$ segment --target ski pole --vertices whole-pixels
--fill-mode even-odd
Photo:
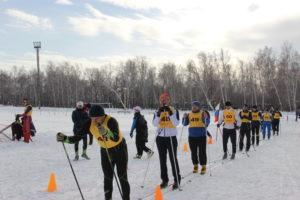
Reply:
[[[174,148],[173,143],[172,136],[168,137],[170,138],[171,146],[172,153],[173,157],[173,163],[175,168],[175,172],[178,185],[179,190],[181,191],[182,189],[180,188],[179,173],[178,175],[179,169],[177,169],[176,161],[177,157],[175,157]],[[178,166],[179,168],[179,163]]]
[[[80,187],[75,173],[72,165],[67,151],[64,143],[62,142],[63,147],[69,163],[71,169],[75,180],[81,196],[82,198],[82,200],[84,200],[84,198]]]
[[[113,167],[112,160],[110,156],[107,148],[105,148],[106,152],[110,165],[112,172],[113,170],[113,175],[116,181],[119,192],[122,198],[123,200],[124,198],[123,193],[121,189],[119,181],[116,175]],[[106,147],[107,147],[106,141],[105,139],[103,140]]]
[[[183,131],[185,126],[183,125],[181,131],[180,138],[179,139],[178,148],[180,148],[180,146],[182,139]],[[185,119],[187,118],[183,118],[183,124],[186,124],[185,123]]]
[[[0,134],[2,134],[3,135],[11,141],[13,140],[7,135],[3,132],[0,132]]]
[[[216,143],[218,138],[218,133],[219,129],[217,126],[216,135]]]
[[[209,163],[208,167],[209,167],[210,176],[212,176],[211,169],[211,158],[210,149],[209,145],[211,144],[207,144],[207,142],[206,140],[207,147],[208,145],[207,149],[208,153]],[[206,138],[207,136],[207,127],[205,126]],[[217,130],[218,132],[218,129]]]
[[[142,188],[144,188],[144,184],[145,184],[146,177],[148,173],[149,168],[151,159],[153,156],[151,156],[148,160],[147,166],[143,180],[141,187]],[[151,147],[151,150],[152,152],[156,141],[156,139],[158,135],[158,133],[155,137]]]

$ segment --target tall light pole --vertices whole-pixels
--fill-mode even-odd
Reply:
[[[33,42],[34,47],[36,50],[37,66],[37,90],[38,106],[40,110],[41,104],[41,90],[40,77],[40,73],[39,58],[39,51],[41,47],[41,42],[39,41],[35,42]]]

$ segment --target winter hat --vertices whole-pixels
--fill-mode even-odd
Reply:
[[[105,114],[104,109],[99,105],[93,105],[90,110],[89,115],[91,117],[97,117],[104,116]]]
[[[133,109],[135,113],[136,111],[136,113],[141,111],[141,107],[140,106],[135,106]]]
[[[84,104],[82,101],[78,101],[76,104],[76,107],[79,108],[83,108]]]
[[[232,105],[230,101],[226,101],[225,104],[225,106],[231,106]]]
[[[169,103],[170,99],[169,94],[166,92],[164,92],[164,93],[160,95],[160,101],[162,104]]]
[[[199,101],[193,101],[192,104],[192,106],[196,106],[200,108],[201,106]]]

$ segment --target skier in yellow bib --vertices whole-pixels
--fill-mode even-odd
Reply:
[[[259,144],[259,133],[260,129],[261,117],[262,117],[261,112],[259,112],[256,105],[254,105],[252,109],[252,119],[251,123],[252,133],[252,145],[254,145],[255,143],[255,139],[256,141],[256,145],[258,146]]]
[[[118,123],[114,118],[110,116],[105,114],[104,110],[100,105],[95,105],[91,107],[89,114],[90,118],[86,121],[76,135],[72,136],[67,136],[62,133],[57,133],[57,141],[72,144],[79,141],[84,138],[86,134],[91,133],[98,143],[101,148],[101,160],[102,168],[104,176],[104,186],[105,200],[111,200],[112,198],[113,185],[114,171],[114,167],[117,166],[117,172],[121,187],[121,194],[124,200],[130,200],[130,186],[127,177],[127,170],[128,158],[127,145],[125,140],[119,128]]]
[[[266,135],[266,131],[269,133],[267,133],[268,135],[268,139],[270,139],[271,135],[271,112],[270,114],[269,109],[266,108],[263,113],[262,116],[262,128],[263,138],[264,140]]]
[[[180,173],[177,157],[177,148],[178,144],[176,134],[177,136],[177,131],[176,126],[178,126],[180,122],[179,119],[179,111],[170,106],[170,98],[167,93],[163,93],[160,97],[160,107],[154,115],[153,121],[153,125],[157,127],[157,133],[156,142],[158,150],[160,162],[161,176],[162,182],[160,185],[161,188],[167,188],[169,180],[168,176],[167,161],[167,155],[168,153],[171,165],[174,179],[173,190],[178,189],[180,185],[181,178]]]
[[[235,158],[236,150],[236,129],[240,128],[239,127],[239,121],[235,111],[232,109],[231,104],[232,106],[231,102],[227,101],[225,104],[225,108],[224,110],[220,112],[219,119],[217,126],[218,127],[220,127],[224,122],[223,129],[223,150],[224,152],[223,159],[227,159],[228,155],[227,143],[228,143],[229,138],[230,138],[232,145],[232,152],[231,159],[233,159]]]
[[[251,144],[250,140],[251,134],[250,121],[251,123],[252,117],[251,113],[248,109],[248,105],[245,104],[242,111],[240,111],[239,116],[241,120],[240,134],[239,139],[239,150],[242,151],[244,146],[244,138],[246,135],[246,152],[248,152],[250,148]]]
[[[279,134],[280,119],[282,116],[282,115],[278,108],[276,108],[272,114],[272,123],[273,137],[276,133],[278,137]]]

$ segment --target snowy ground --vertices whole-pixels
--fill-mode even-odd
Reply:
[[[292,113],[286,121],[287,112],[285,113],[282,122],[282,133],[279,137],[275,137],[268,141],[262,141],[261,146],[251,151],[249,159],[245,154],[238,153],[236,161],[230,161],[223,164],[219,160],[222,155],[222,148],[220,134],[217,142],[209,146],[211,164],[210,168],[212,176],[207,175],[191,174],[192,166],[190,159],[190,154],[182,151],[183,145],[187,140],[187,128],[183,129],[183,137],[178,154],[182,177],[183,191],[169,192],[168,188],[164,192],[164,198],[168,200],[197,199],[215,200],[219,199],[258,200],[264,199],[277,200],[300,200],[300,158],[299,154],[300,146],[300,123],[295,123]],[[67,161],[61,143],[55,142],[55,135],[59,131],[72,135],[72,123],[70,117],[72,109],[66,109],[42,108],[41,111],[35,110],[33,117],[38,133],[33,143],[27,144],[8,141],[0,134],[0,200],[58,200],[81,199]],[[148,160],[136,160],[132,159],[136,152],[134,141],[128,135],[131,125],[132,113],[119,113],[115,110],[109,110],[108,113],[115,117],[119,122],[128,144],[129,150],[129,168],[128,173],[131,186],[131,198],[135,200],[140,198],[147,199],[153,199],[153,192],[156,185],[160,183],[158,155],[157,151],[151,160],[149,172],[143,190],[141,187]],[[103,176],[100,163],[99,147],[95,143],[88,147],[88,153],[91,158],[90,161],[83,160],[72,162],[84,195],[87,200],[103,200]],[[0,107],[0,128],[14,120],[14,114],[23,112],[23,108],[9,107]],[[59,191],[55,193],[47,193],[46,189],[51,171],[55,173]],[[152,111],[145,111],[145,115],[149,125],[149,147],[153,145],[155,129],[151,124]],[[67,145],[70,156],[74,157],[73,145]],[[215,139],[216,127],[212,124],[209,129]],[[116,186],[114,186],[114,199],[120,199]],[[182,128],[178,127],[179,136]],[[170,181],[173,179],[169,170]],[[5,132],[10,135],[10,130]]]

